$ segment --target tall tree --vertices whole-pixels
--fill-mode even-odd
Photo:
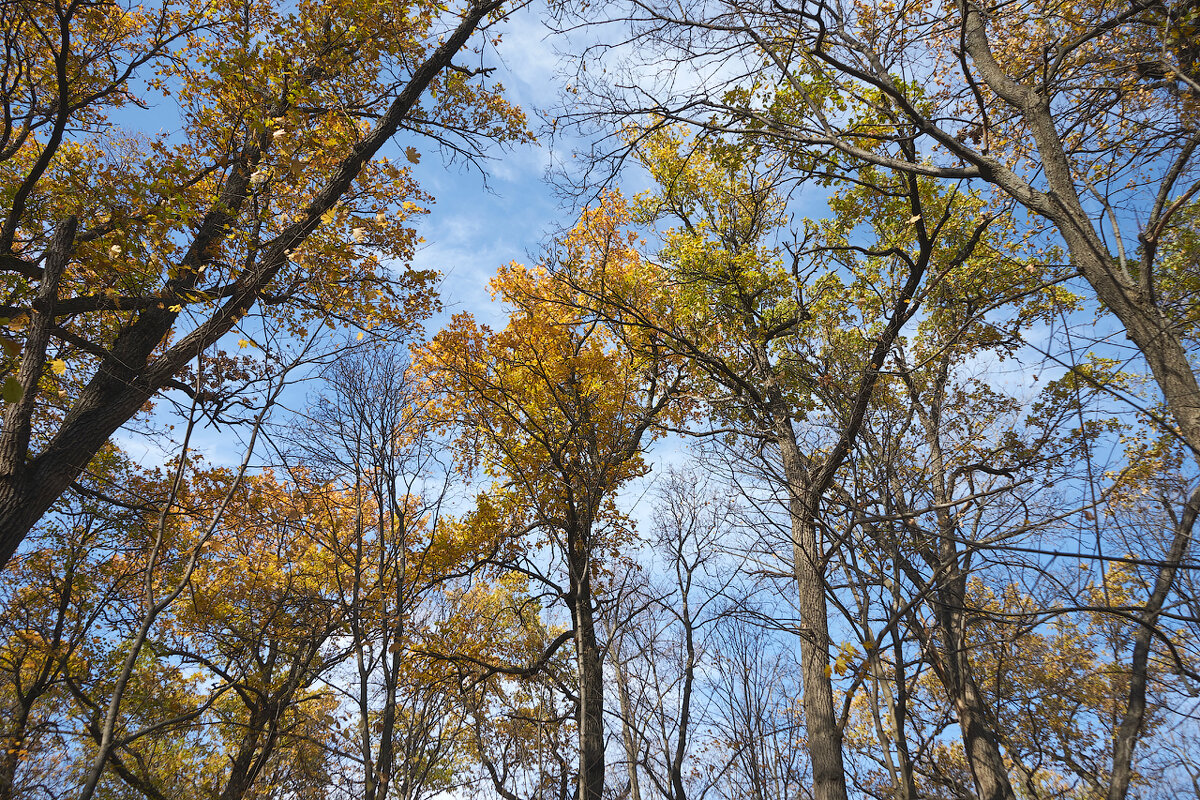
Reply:
[[[0,444],[0,564],[8,561],[30,528],[75,479],[107,439],[165,387],[190,391],[175,377],[261,303],[277,325],[295,331],[327,319],[408,324],[430,301],[429,275],[412,270],[390,275],[381,260],[410,258],[416,235],[405,221],[423,200],[406,166],[380,156],[384,146],[403,130],[471,154],[480,139],[511,140],[525,135],[521,115],[456,61],[476,31],[507,12],[502,0],[392,5],[249,2],[165,2],[149,5],[67,1],[7,5],[0,20],[5,49],[0,122],[0,272],[5,294],[5,409]],[[138,107],[177,104],[180,131],[149,136],[120,126],[136,124]]]
[[[785,159],[763,152],[751,139],[691,138],[674,128],[638,134],[642,162],[658,184],[630,210],[616,195],[585,219],[595,240],[615,247],[633,218],[670,227],[662,231],[661,263],[599,282],[574,281],[598,313],[632,330],[653,331],[657,347],[687,361],[707,389],[706,409],[719,421],[718,432],[733,434],[756,451],[758,468],[779,494],[790,531],[791,566],[801,616],[800,647],[803,670],[805,723],[816,798],[838,800],[846,796],[845,769],[830,672],[830,635],[826,567],[837,542],[826,541],[820,519],[822,502],[850,453],[870,407],[883,365],[932,284],[974,259],[1004,258],[985,234],[992,220],[968,194],[942,193],[914,176],[867,169],[834,201],[841,216],[786,252],[784,237],[788,218],[783,186],[789,168]],[[858,244],[859,226],[867,227],[876,240]]]
[[[439,442],[433,433],[428,397],[413,374],[404,343],[383,341],[362,344],[327,367],[324,386],[298,425],[293,439],[303,468],[297,475],[313,474],[340,491],[325,493],[330,521],[344,517],[346,502],[355,509],[350,521],[323,526],[328,533],[329,567],[336,575],[338,614],[346,629],[356,677],[354,689],[347,688],[357,720],[356,743],[363,800],[383,800],[392,795],[411,800],[447,786],[462,716],[441,681],[447,676],[414,652],[431,622],[429,594],[472,566],[438,517],[450,465],[438,462]]]
[[[487,475],[504,483],[483,495],[473,521],[485,537],[511,541],[496,558],[510,558],[509,564],[524,573],[540,575],[545,585],[570,611],[577,672],[577,719],[579,743],[578,799],[601,800],[605,779],[603,650],[597,624],[598,605],[609,559],[618,557],[628,536],[628,521],[615,509],[614,493],[646,469],[641,450],[655,434],[654,424],[667,412],[682,375],[670,362],[623,348],[611,330],[589,319],[571,303],[573,289],[540,269],[513,265],[502,270],[492,287],[514,310],[507,328],[495,333],[462,314],[434,338],[424,358],[431,377],[445,393],[445,408],[459,428],[467,464],[479,464]],[[593,251],[572,234],[563,245],[577,270],[592,272],[613,268],[629,251]],[[533,565],[537,549],[547,545],[567,578]]]
[[[743,134],[822,181],[850,179],[867,164],[930,179],[986,187],[992,209],[1015,217],[1050,243],[1044,257],[1053,276],[1060,247],[1097,307],[1112,315],[1137,349],[1161,396],[1145,403],[1163,430],[1183,441],[1195,460],[1200,458],[1200,385],[1194,363],[1197,342],[1194,303],[1178,293],[1178,286],[1195,286],[1194,260],[1171,258],[1169,245],[1192,238],[1196,218],[1187,212],[1200,189],[1200,123],[1194,2],[1093,2],[1067,7],[1053,2],[808,2],[757,6],[726,2],[685,5],[635,1],[629,18],[658,60],[675,59],[682,68],[702,67],[703,85],[626,81],[633,93],[600,86],[599,104],[582,112],[655,113],[660,121],[689,123],[705,131]],[[1132,696],[1126,712],[1132,732],[1141,711]],[[1120,800],[1128,790],[1114,782],[1108,798]],[[1190,502],[1181,500],[1180,520],[1190,514]],[[1180,573],[1163,572],[1167,590]],[[1190,537],[1183,536],[1180,555],[1187,554]]]
[[[636,27],[683,64],[725,64],[708,84],[675,97],[669,88],[637,83],[639,96],[618,98],[618,113],[654,111],[662,118],[724,131],[739,130],[784,153],[805,152],[799,159],[815,177],[846,178],[863,163],[941,179],[991,185],[1006,202],[1049,224],[1066,248],[1070,262],[1138,348],[1162,393],[1174,428],[1194,454],[1200,454],[1200,385],[1187,355],[1195,343],[1195,323],[1159,293],[1159,284],[1173,280],[1160,247],[1169,228],[1200,189],[1196,151],[1200,143],[1200,86],[1195,49],[1196,8],[1189,2],[1092,2],[1068,8],[1042,0],[1017,2],[810,2],[754,8],[725,0],[678,9],[671,3],[634,2]],[[913,148],[924,157],[915,161],[904,154]]]

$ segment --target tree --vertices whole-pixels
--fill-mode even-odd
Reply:
[[[363,800],[383,800],[391,794],[410,800],[449,785],[460,744],[464,714],[447,688],[452,670],[419,654],[433,626],[430,595],[471,570],[471,559],[439,519],[449,465],[438,462],[441,443],[434,434],[429,397],[413,374],[404,343],[380,342],[360,345],[328,366],[324,385],[293,434],[298,458],[306,466],[297,475],[313,474],[338,492],[327,492],[329,568],[336,576],[338,612],[353,655],[355,680],[344,689],[357,720],[356,743]],[[351,508],[350,519],[336,523]]]
[[[671,800],[699,800],[722,791],[761,798],[783,789],[750,782],[735,789],[743,764],[763,762],[757,757],[776,740],[761,727],[744,724],[753,713],[738,702],[746,698],[730,668],[740,658],[747,657],[770,636],[754,623],[745,584],[750,578],[736,549],[739,506],[730,490],[696,469],[670,469],[656,481],[657,502],[652,517],[651,559],[647,558],[622,584],[622,596],[607,617],[609,627],[608,658],[620,702],[621,728],[632,798],[640,797],[643,784],[647,794]],[[803,762],[804,754],[792,747],[792,757]],[[782,684],[775,683],[781,700],[787,693]],[[770,683],[778,676],[761,674],[757,676]],[[739,642],[747,645],[745,652],[736,652]]]
[[[5,51],[0,152],[3,193],[0,246],[8,330],[24,329],[24,341],[6,336],[4,425],[0,438],[0,563],[7,562],[33,524],[69,486],[108,438],[165,388],[192,391],[176,377],[260,304],[273,323],[295,332],[327,320],[407,326],[431,301],[429,274],[410,270],[390,276],[381,261],[410,258],[416,235],[406,223],[423,200],[406,167],[380,156],[383,149],[401,130],[428,137],[469,157],[483,138],[508,141],[525,136],[521,115],[455,61],[477,30],[506,13],[501,0],[465,3],[454,10],[437,3],[393,5],[162,2],[149,6],[76,2],[10,4],[2,16]],[[171,102],[179,106],[180,132],[150,136],[119,128],[149,104]],[[201,396],[218,413],[220,397]]]
[[[1200,188],[1194,155],[1200,140],[1195,46],[1196,8],[1188,2],[1089,3],[1068,9],[1038,0],[1013,4],[973,2],[868,4],[815,2],[748,9],[738,2],[718,2],[676,12],[669,4],[633,2],[641,32],[686,64],[722,62],[721,79],[681,98],[668,95],[618,99],[617,113],[653,111],[662,118],[717,130],[743,132],[784,153],[794,153],[815,178],[838,180],[865,163],[949,181],[972,181],[996,188],[1002,208],[1016,206],[1050,224],[1098,301],[1116,316],[1152,372],[1179,435],[1194,453],[1200,452],[1200,387],[1187,356],[1195,337],[1194,324],[1159,295],[1159,283],[1173,280],[1159,245]],[[915,161],[906,155],[913,149],[924,156]]]
[[[820,181],[850,180],[865,164],[953,184],[965,182],[989,188],[992,210],[1013,215],[1050,245],[1043,256],[1049,275],[1057,273],[1055,249],[1064,248],[1071,267],[1085,280],[1095,304],[1114,316],[1143,359],[1161,396],[1143,405],[1165,430],[1200,455],[1200,385],[1193,364],[1196,342],[1194,304],[1177,293],[1180,286],[1195,286],[1194,261],[1171,257],[1170,246],[1189,239],[1196,220],[1187,212],[1200,188],[1195,153],[1200,142],[1195,37],[1197,16],[1194,3],[1088,3],[1067,8],[1053,3],[838,3],[818,1],[747,8],[744,3],[673,4],[634,1],[633,25],[658,57],[675,58],[682,68],[701,67],[711,79],[680,94],[650,81],[628,81],[634,92],[608,91],[594,78],[600,104],[581,113],[655,114],[666,123],[684,122],[711,133],[743,135]],[[1131,696],[1126,715],[1135,731],[1139,703]],[[1108,797],[1117,800],[1127,792],[1117,780]],[[1164,571],[1165,591],[1179,573]]]
[[[185,460],[169,477],[142,478],[117,459],[100,509],[58,509],[53,519],[83,522],[38,532],[39,549],[16,557],[12,577],[28,580],[14,587],[4,609],[6,645],[0,652],[3,699],[15,714],[3,733],[12,740],[0,769],[0,791],[25,786],[41,770],[82,795],[129,792],[154,800],[200,793],[229,800],[286,793],[317,798],[338,786],[414,800],[459,784],[471,764],[454,665],[422,655],[439,633],[442,589],[470,559],[446,526],[436,526],[420,498],[408,492],[423,476],[428,423],[406,371],[390,372],[399,357],[394,349],[341,362],[332,371],[373,365],[393,382],[353,383],[365,375],[346,371],[310,421],[309,432],[328,435],[319,474],[295,466],[284,483],[267,470],[249,475]],[[357,418],[326,413],[364,403]],[[488,641],[478,619],[470,635]],[[30,762],[30,745],[42,756]]]
[[[577,719],[579,743],[578,799],[600,800],[605,783],[603,653],[597,631],[597,606],[610,559],[618,558],[629,535],[628,522],[616,509],[613,496],[622,486],[645,471],[642,450],[660,417],[665,418],[682,376],[670,361],[624,349],[611,330],[589,319],[571,304],[572,288],[542,270],[513,265],[502,270],[491,286],[515,309],[508,326],[496,334],[462,314],[434,338],[423,358],[430,377],[444,394],[445,411],[458,428],[467,466],[481,466],[487,476],[505,483],[482,495],[470,524],[484,540],[498,542],[497,561],[508,568],[537,578],[570,609],[577,673]],[[604,268],[619,269],[629,250],[593,250],[578,230],[564,241],[564,251],[577,270],[600,273]],[[557,575],[529,563],[540,547],[548,547],[566,575],[565,586]]]
[[[0,762],[0,798],[24,797],[35,786],[66,782],[67,767],[59,759],[42,757],[47,753],[65,750],[72,735],[68,681],[96,654],[95,638],[124,616],[119,608],[140,584],[136,559],[127,557],[140,528],[145,526],[166,487],[128,464],[110,445],[97,457],[96,476],[90,483],[113,499],[109,502],[80,498],[60,511],[56,524],[39,529],[32,551],[13,562],[0,604],[3,609],[0,657],[0,691],[6,719]]]
[[[1142,425],[1114,413],[1104,388],[1124,380],[1113,362],[1091,357],[1026,401],[1019,387],[992,386],[987,377],[1020,350],[1022,332],[1073,299],[1060,291],[1027,295],[1003,316],[977,316],[969,286],[978,281],[1010,295],[1029,279],[1018,261],[1006,276],[981,264],[959,270],[926,299],[926,317],[895,355],[843,489],[839,537],[846,542],[839,567],[854,600],[855,684],[867,694],[843,710],[877,732],[854,746],[887,769],[869,781],[880,790],[915,797],[932,785],[994,797],[1038,797],[1052,790],[1098,797],[1139,772],[1129,758],[1139,733],[1121,718],[1120,707],[1142,692],[1139,726],[1170,701],[1145,695],[1149,643],[1161,652],[1167,632],[1152,623],[1168,593],[1184,520],[1133,523],[1121,498],[1127,491],[1150,507],[1161,485],[1169,506],[1183,501],[1189,481],[1174,472],[1180,464],[1141,444]],[[1145,601],[1111,583],[1106,561],[1116,553],[1145,573]],[[1106,477],[1092,460],[1119,438],[1138,443],[1122,462],[1109,456]],[[1124,630],[1108,647],[1099,632],[1107,624]],[[955,722],[963,742],[947,747],[945,727]],[[1130,637],[1145,640],[1142,655],[1124,653]],[[1168,530],[1166,545],[1156,544],[1155,530]],[[1169,657],[1171,671],[1191,669]]]
[[[492,581],[477,580],[474,586],[456,591],[436,638],[430,637],[444,661],[458,674],[457,682],[449,690],[465,717],[469,743],[464,749],[480,778],[468,787],[474,797],[488,798],[498,795],[507,800],[572,800],[579,788],[578,700],[575,659],[561,645],[572,638],[571,631],[545,622],[543,603],[535,582],[511,571]]]
[[[270,782],[296,780],[315,794],[329,778],[329,755],[337,741],[331,721],[340,700],[328,685],[352,654],[339,639],[346,626],[346,612],[340,601],[336,542],[356,536],[354,517],[361,511],[352,497],[299,476],[293,483],[281,483],[269,471],[246,478],[192,576],[188,601],[171,610],[171,623],[156,637],[159,659],[177,658],[184,670],[207,674],[206,684],[224,689],[207,722],[209,739],[220,744],[226,756],[217,783],[221,800],[235,800],[279,788]]]
[[[661,262],[627,275],[610,275],[602,282],[572,281],[597,313],[631,330],[652,331],[657,348],[686,360],[706,392],[706,409],[720,422],[717,430],[753,449],[751,460],[777,495],[789,529],[790,563],[801,618],[800,641],[807,739],[816,798],[826,800],[846,797],[845,771],[830,670],[830,638],[826,567],[839,542],[826,537],[820,518],[822,502],[850,453],[869,410],[885,362],[931,287],[971,262],[998,264],[1010,256],[988,231],[992,221],[972,195],[942,192],[915,176],[866,168],[833,202],[840,216],[823,227],[813,226],[784,260],[786,159],[761,150],[752,139],[692,138],[674,128],[630,134],[640,145],[639,157],[657,184],[631,211],[615,194],[585,219],[597,241],[619,242],[631,219],[677,225],[662,232]],[[861,245],[857,233],[864,226],[874,238]]]

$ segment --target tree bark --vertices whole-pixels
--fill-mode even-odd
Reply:
[[[575,530],[570,536],[570,587],[579,688],[577,719],[579,739],[579,771],[576,800],[602,800],[605,782],[605,762],[603,721],[604,691],[601,653],[597,642],[591,582],[590,551],[583,533]]]
[[[1038,191],[1008,169],[992,168],[983,176],[1030,210],[1050,220],[1064,238],[1071,263],[1095,290],[1097,298],[1115,314],[1147,363],[1178,426],[1178,434],[1200,460],[1200,385],[1173,323],[1163,313],[1145,283],[1132,277],[1112,256],[1096,230],[1079,197],[1071,161],[1064,147],[1047,97],[1009,77],[991,54],[984,13],[970,1],[962,3],[965,48],[985,83],[1021,115],[1034,139],[1044,172],[1047,191]]]
[[[634,738],[632,701],[629,692],[627,669],[622,652],[621,641],[614,627],[610,623],[608,630],[610,645],[611,661],[613,666],[621,715],[622,742],[626,758],[626,770],[629,783],[629,800],[642,800],[638,772],[638,749]]]
[[[847,791],[842,750],[842,733],[836,721],[829,656],[830,641],[825,593],[824,557],[818,544],[815,522],[807,490],[808,476],[788,415],[779,413],[778,403],[773,403],[776,433],[789,494],[789,511],[793,544],[793,571],[801,620],[800,652],[804,695],[803,702],[808,749],[813,775],[813,800],[847,800]]]

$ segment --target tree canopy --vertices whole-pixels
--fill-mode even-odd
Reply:
[[[1200,796],[1200,565],[1193,542],[1200,505],[1200,384],[1196,363],[1200,197],[1196,2],[893,2],[529,4],[482,0],[442,3],[106,2],[15,0],[1,8],[0,255],[3,409],[0,460],[0,798],[65,798],[683,800],[801,797],[817,800],[1088,800]],[[551,179],[567,200],[537,252],[438,273],[421,248],[424,221],[480,211],[440,206],[415,169],[437,158],[490,170],[488,158],[513,147],[578,150]],[[557,98],[523,112],[504,92],[512,24],[557,46],[566,79]],[[441,313],[482,269],[495,303]]]

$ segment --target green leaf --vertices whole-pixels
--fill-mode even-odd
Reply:
[[[6,403],[15,403],[19,401],[23,395],[23,390],[18,380],[14,377],[8,377],[5,381],[2,392],[3,401]]]

